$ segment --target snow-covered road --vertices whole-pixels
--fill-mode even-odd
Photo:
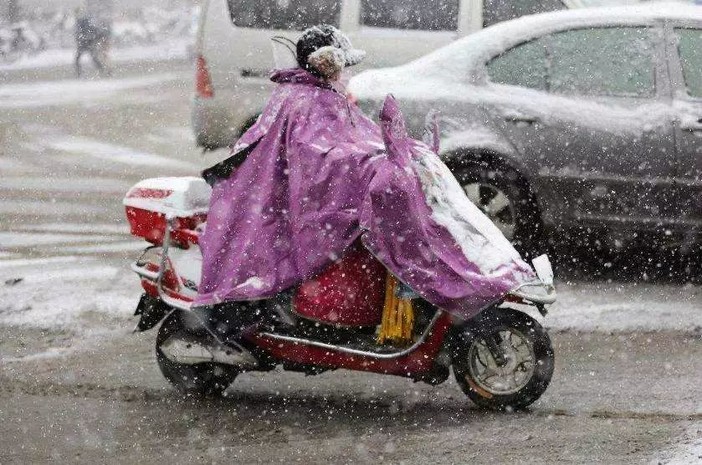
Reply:
[[[97,105],[106,100],[112,99],[133,89],[146,88],[180,78],[176,75],[169,72],[156,75],[133,78],[114,79],[110,78],[98,81],[86,81],[75,79],[59,81],[43,81],[26,84],[6,84],[0,87],[0,108],[5,109],[35,107],[40,108],[44,107],[77,104],[88,105]]]

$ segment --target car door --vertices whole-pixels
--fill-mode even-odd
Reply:
[[[494,119],[537,174],[536,187],[549,215],[546,220],[557,225],[639,227],[658,224],[670,220],[670,191],[675,165],[673,131],[662,25],[636,25],[580,28],[553,33],[531,43],[535,64],[544,57],[543,76],[528,85],[537,91],[517,93],[495,109]],[[533,62],[521,80],[530,75],[536,66]],[[489,79],[494,82],[492,66],[488,64]]]
[[[674,87],[674,106],[676,114],[676,140],[677,156],[676,185],[678,196],[676,205],[679,210],[681,225],[687,228],[692,227],[698,230],[702,228],[702,23],[677,23],[667,25],[668,47],[672,80]]]

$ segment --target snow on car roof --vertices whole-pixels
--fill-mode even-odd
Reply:
[[[393,83],[392,87],[397,88],[399,84],[422,79],[449,81],[459,77],[462,81],[475,79],[475,64],[483,62],[509,48],[525,41],[558,31],[594,26],[634,25],[651,23],[660,19],[687,21],[702,21],[702,7],[677,3],[659,3],[650,5],[606,7],[558,11],[526,16],[494,25],[454,42],[402,66],[365,71],[353,78],[349,89],[360,98],[382,96],[388,91],[381,84]]]

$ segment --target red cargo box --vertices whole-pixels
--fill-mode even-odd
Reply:
[[[173,218],[172,238],[176,243],[186,247],[188,243],[197,243],[197,237],[196,228],[205,221],[211,193],[211,189],[203,179],[195,177],[174,177],[172,178],[154,178],[144,180],[138,183],[129,190],[123,201],[132,234],[155,244],[161,244],[166,230],[166,218]]]

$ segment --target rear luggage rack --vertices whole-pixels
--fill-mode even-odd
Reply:
[[[130,268],[143,279],[153,282],[156,292],[161,300],[169,306],[182,310],[191,310],[192,306],[192,301],[173,296],[178,294],[174,292],[170,292],[163,287],[163,282],[168,262],[168,252],[171,241],[171,230],[174,219],[166,214],[166,226],[164,234],[159,266],[157,271],[147,269],[148,263],[144,265],[140,265],[140,259],[131,264]]]

